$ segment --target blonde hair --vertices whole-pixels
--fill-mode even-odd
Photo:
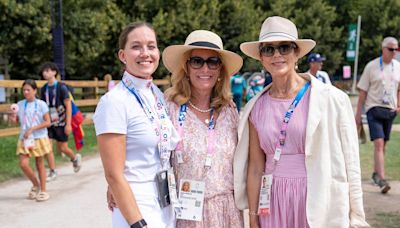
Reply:
[[[172,86],[165,91],[165,95],[168,100],[174,102],[179,105],[185,104],[190,100],[191,94],[191,90],[189,78],[187,73],[186,62],[184,62],[179,70],[172,72],[171,82]],[[212,108],[213,106],[217,112],[220,112],[223,107],[227,105],[231,102],[232,96],[230,90],[230,77],[224,67],[224,62],[221,58],[222,62],[222,65],[219,77],[222,80],[218,80],[213,88],[211,95],[211,100],[210,104]],[[187,59],[192,51],[188,51],[183,59]]]

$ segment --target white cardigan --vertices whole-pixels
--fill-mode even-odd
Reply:
[[[311,90],[305,142],[305,160],[307,176],[307,193],[306,206],[307,220],[311,228],[346,227],[369,227],[364,214],[361,182],[358,139],[353,111],[349,98],[345,93],[334,87],[323,83],[308,74],[300,74],[300,76],[311,82]],[[235,201],[238,208],[242,210],[248,208],[246,187],[249,141],[249,132],[248,117],[255,103],[262,94],[269,89],[270,85],[260,93],[255,96],[246,106],[238,127],[239,139],[234,158],[234,185]]]

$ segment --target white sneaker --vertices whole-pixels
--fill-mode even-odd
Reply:
[[[73,162],[73,169],[75,173],[79,172],[79,171],[81,167],[81,154],[77,153],[75,157],[75,160]]]
[[[46,179],[46,182],[50,182],[55,180],[57,176],[57,172],[54,170],[55,171],[50,171]]]

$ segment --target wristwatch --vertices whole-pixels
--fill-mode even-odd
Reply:
[[[142,228],[146,226],[147,224],[145,220],[143,219],[140,220],[130,225],[130,228]]]

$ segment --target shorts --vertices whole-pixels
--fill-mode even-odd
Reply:
[[[63,127],[57,127],[51,126],[53,127],[48,128],[48,135],[50,139],[53,139],[59,142],[67,142],[68,140],[68,135],[66,135],[64,129],[65,129],[64,125]]]
[[[27,155],[30,157],[40,157],[50,153],[51,149],[51,145],[48,137],[44,137],[44,138],[35,139],[35,147],[32,149],[28,149],[24,147],[24,143],[23,140],[19,139],[17,145],[16,153],[17,155],[24,154],[22,155]]]
[[[390,108],[378,107],[373,107],[366,113],[367,115],[368,124],[370,133],[370,140],[373,141],[376,139],[383,138],[387,142],[390,138],[390,134],[393,122],[397,114],[389,109]]]

